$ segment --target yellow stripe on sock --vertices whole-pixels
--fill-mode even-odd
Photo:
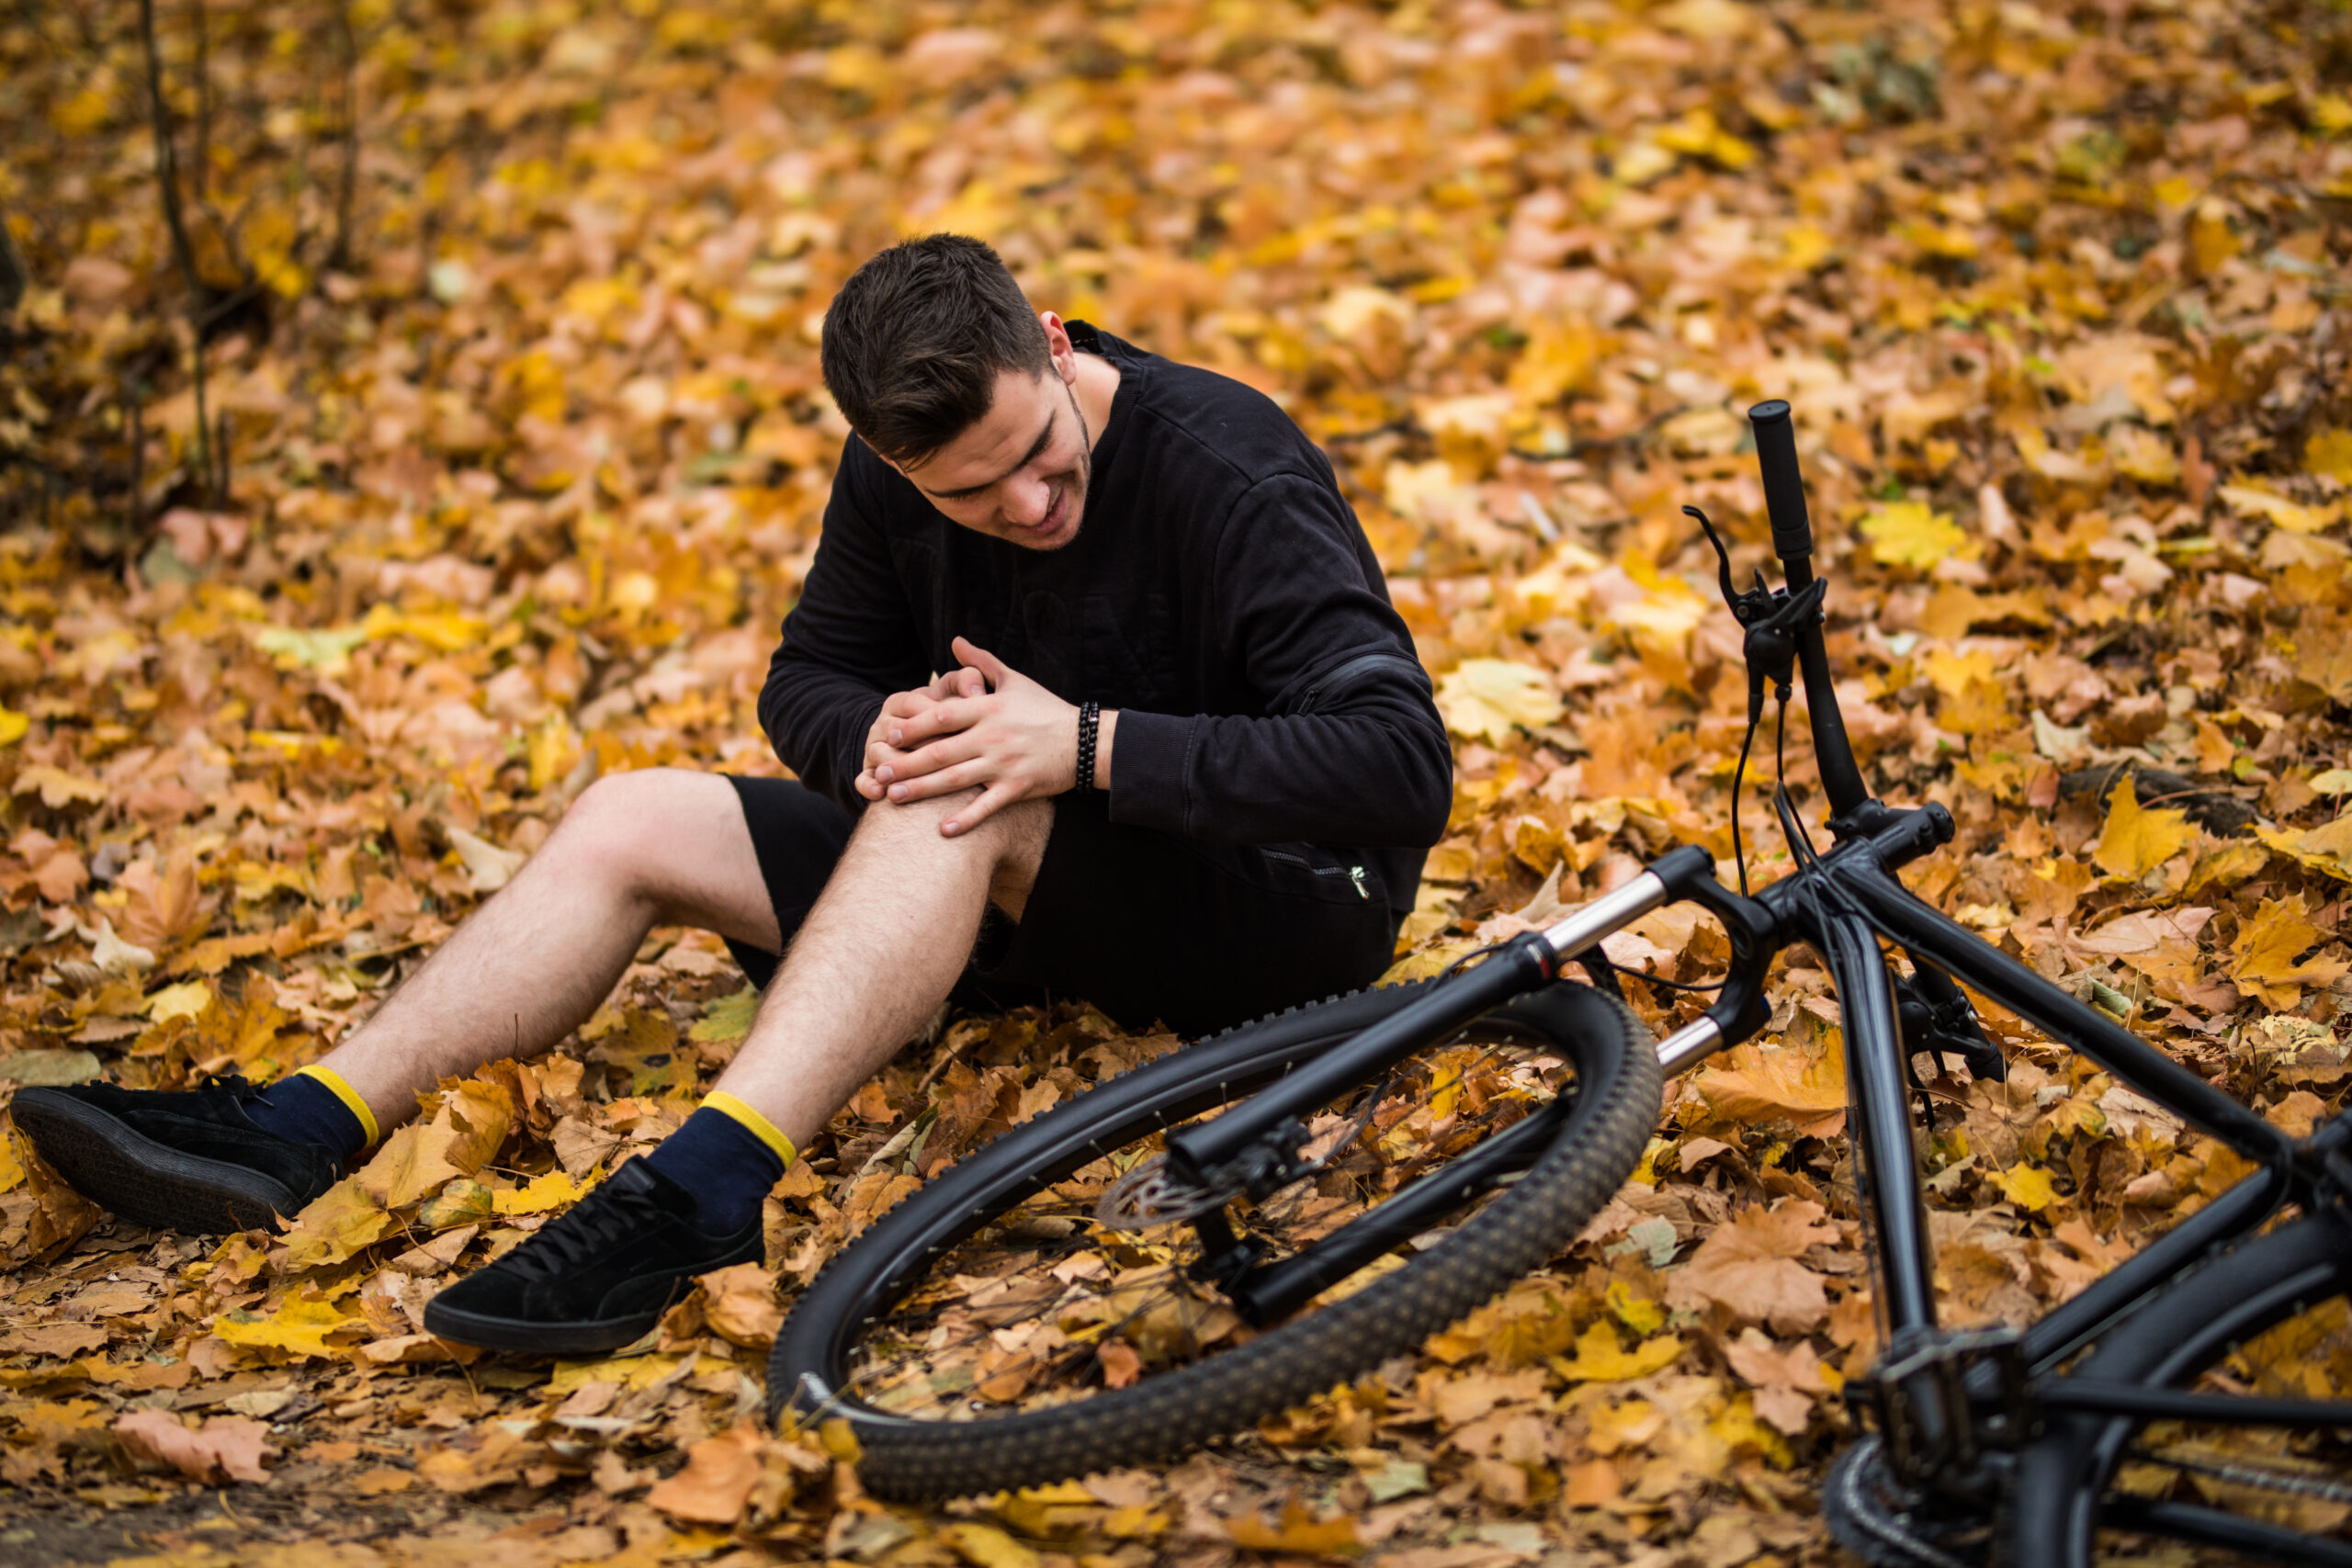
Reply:
[[[764,1116],[741,1098],[723,1090],[716,1090],[707,1095],[702,1103],[703,1108],[714,1110],[730,1118],[752,1132],[778,1156],[784,1166],[788,1169],[797,1156],[793,1142]]]
[[[367,1103],[340,1075],[323,1066],[312,1066],[299,1069],[296,1075],[311,1077],[328,1088],[359,1122],[365,1134],[366,1146],[373,1146],[379,1139],[379,1129],[376,1118]]]

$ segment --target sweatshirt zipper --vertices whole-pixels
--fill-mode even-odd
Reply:
[[[1360,864],[1346,866],[1317,866],[1299,856],[1280,851],[1267,850],[1262,852],[1268,859],[1297,865],[1319,876],[1347,876],[1361,898],[1369,899],[1369,894],[1365,883],[1365,868]]]

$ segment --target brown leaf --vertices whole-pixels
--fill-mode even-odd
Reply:
[[[1794,1260],[1811,1246],[1840,1240],[1837,1228],[1819,1223],[1826,1213],[1820,1204],[1804,1201],[1785,1201],[1775,1209],[1747,1208],[1708,1235],[1685,1266],[1667,1275],[1668,1301],[1675,1306],[1695,1308],[1711,1302],[1722,1304],[1742,1318],[1768,1323],[1782,1333],[1799,1332],[1815,1325],[1827,1314],[1828,1304],[1821,1276]]]
[[[142,1409],[118,1418],[112,1428],[134,1458],[171,1467],[201,1483],[215,1483],[224,1481],[266,1482],[263,1461],[271,1450],[264,1441],[268,1428],[264,1422],[233,1416],[210,1416],[198,1429],[190,1429],[175,1415],[165,1410]]]
[[[685,1468],[656,1485],[646,1499],[653,1507],[679,1518],[711,1524],[732,1524],[761,1478],[765,1440],[757,1427],[748,1420],[693,1446]]]

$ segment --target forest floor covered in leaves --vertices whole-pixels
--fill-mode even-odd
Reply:
[[[2352,231],[2352,23],[2342,7],[2177,0],[1336,6],[384,0],[201,8],[166,0],[153,13],[183,232],[167,225],[138,8],[25,5],[0,20],[0,209],[32,282],[0,324],[0,1089],[8,1084],[269,1079],[319,1055],[532,851],[592,778],[655,762],[772,773],[752,699],[812,550],[843,426],[819,383],[814,338],[830,291],[870,252],[910,231],[956,229],[997,243],[1036,303],[1269,390],[1332,454],[1458,737],[1456,805],[1399,956],[1416,973],[1613,885],[1675,840],[1728,857],[1746,688],[1690,502],[1728,526],[1744,575],[1767,537],[1742,409],[1790,397],[1811,484],[1845,713],[1876,788],[1952,809],[1960,838],[1910,875],[1920,894],[2292,1130],[2344,1106],[2352,780],[2352,423],[2345,269]],[[0,1145],[0,1562],[376,1564],[810,1561],[1053,1568],[1361,1556],[1397,1567],[1791,1562],[1831,1556],[1813,1499],[1849,1425],[1837,1392],[1874,1351],[1835,1003],[1803,953],[1782,968],[1766,1034],[1677,1083],[1637,1177],[1567,1252],[1419,1354],[1184,1463],[927,1510],[869,1500],[836,1440],[760,1428],[763,1349],[796,1292],[852,1234],[964,1149],[1170,1044],[1078,1008],[954,1021],[865,1089],[769,1202],[769,1266],[715,1275],[635,1352],[581,1365],[473,1357],[421,1333],[422,1303],[676,1125],[743,1034],[752,999],[715,938],[662,931],[575,1042],[457,1083],[282,1235],[183,1238],[116,1224]],[[1940,1080],[1924,1139],[1941,1290],[1954,1322],[2021,1322],[2233,1180],[2234,1156],[1996,1012],[2009,1081]],[[1688,983],[1720,972],[1721,935],[1669,910],[1612,944],[1621,964]],[[1745,841],[1758,877],[1788,867],[1760,795],[1777,771],[1769,737],[1749,768]],[[1785,777],[1818,819],[1808,742],[1792,723]],[[1661,1029],[1697,1004],[1631,987]],[[2352,1389],[2352,1361],[2308,1369],[2308,1391]]]

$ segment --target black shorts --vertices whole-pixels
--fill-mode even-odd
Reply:
[[[1141,1029],[1157,1021],[1192,1036],[1372,982],[1391,963],[1397,924],[1375,867],[1344,852],[1309,844],[1255,846],[1207,843],[1109,821],[1106,795],[1093,792],[1057,796],[1053,825],[1035,886],[1017,925],[991,910],[956,996],[966,1005],[1002,1008],[1065,997],[1083,998],[1125,1026]],[[849,840],[854,819],[832,802],[794,781],[731,776],[786,944],[811,909]],[[763,987],[778,967],[779,956],[729,942],[752,982]]]

